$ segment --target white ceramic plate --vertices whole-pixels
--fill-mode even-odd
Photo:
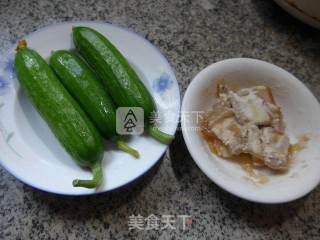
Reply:
[[[103,167],[105,179],[103,185],[97,190],[91,190],[83,188],[74,188],[71,181],[76,178],[88,179],[92,177],[90,171],[80,168],[70,157],[60,145],[46,124],[21,90],[13,70],[14,52],[15,45],[1,61],[0,76],[0,159],[2,166],[18,179],[36,188],[46,191],[61,194],[76,195],[93,194],[99,192],[104,192],[124,185],[135,179],[144,173],[156,163],[167,149],[166,145],[160,143],[148,136],[136,136],[129,139],[129,145],[141,152],[141,157],[136,159],[127,154],[111,148],[107,145],[103,162]],[[71,36],[71,27],[81,25],[91,27],[106,35],[125,56],[141,78],[152,94],[156,102],[161,119],[160,128],[170,134],[174,134],[177,126],[180,107],[180,97],[178,84],[173,71],[164,56],[148,41],[136,34],[125,29],[104,22],[67,22],[43,28],[25,37],[29,47],[39,52],[45,58],[49,58],[51,50],[68,49],[73,47]]]
[[[320,140],[320,110],[319,103],[309,90],[296,78],[292,75],[284,70],[274,65],[258,60],[242,58],[231,59],[212,64],[200,72],[193,80],[189,86],[185,94],[182,105],[182,114],[189,113],[187,117],[181,117],[182,125],[183,135],[188,148],[193,158],[202,171],[212,180],[218,185],[231,193],[248,200],[264,203],[278,203],[290,201],[303,196],[316,187],[320,181],[320,150],[319,146]],[[211,153],[206,143],[201,136],[199,130],[195,130],[195,126],[199,126],[196,114],[191,114],[192,111],[205,111],[211,108],[215,95],[215,90],[217,81],[222,79],[228,86],[236,88],[240,88],[259,85],[264,85],[270,87],[277,103],[282,109],[285,121],[287,126],[286,130],[292,143],[296,142],[301,135],[306,134],[310,137],[307,147],[296,156],[288,173],[275,175],[268,172],[263,174],[269,175],[269,181],[263,184],[259,184],[245,178],[246,174],[239,164],[219,158]]]
[[[319,29],[320,29],[320,1],[318,0],[275,0],[281,7],[289,13],[307,24],[308,24]]]

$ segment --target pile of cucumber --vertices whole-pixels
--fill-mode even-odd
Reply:
[[[103,173],[101,165],[104,153],[102,136],[116,141],[118,148],[138,158],[139,154],[136,150],[128,146],[116,132],[116,107],[140,107],[144,110],[145,130],[153,137],[164,144],[168,144],[173,140],[174,136],[159,131],[157,127],[150,124],[151,115],[156,109],[155,102],[149,92],[125,58],[113,44],[103,35],[91,28],[79,26],[72,29],[76,51],[59,50],[52,53],[48,64],[36,51],[28,48],[25,40],[19,41],[15,60],[15,70],[22,87],[31,100],[33,104],[45,120],[52,131],[66,150],[77,162],[81,166],[90,168],[93,174],[93,179],[87,180],[76,179],[72,183],[74,187],[98,188],[103,180]]]

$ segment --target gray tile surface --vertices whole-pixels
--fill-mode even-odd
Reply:
[[[230,195],[217,187],[198,169],[188,153],[179,132],[176,139],[161,162],[148,173],[136,182],[114,192],[91,197],[72,198],[53,195],[32,189],[18,181],[1,168],[0,173],[0,239],[320,239],[320,187],[299,201],[283,205],[267,206],[247,202]],[[19,38],[41,27],[58,22],[70,20],[101,20],[111,22],[128,28],[147,38],[165,54],[174,68],[181,87],[182,95],[195,74],[209,64],[226,58],[237,57],[252,57],[268,61],[287,69],[303,81],[319,99],[320,93],[320,32],[300,23],[285,13],[270,0],[180,0],[153,0],[147,1],[125,0],[110,0],[106,1],[94,0],[80,1],[74,0],[54,1],[42,0],[9,1],[0,0],[0,54]],[[175,215],[184,214],[192,215],[193,223],[184,231],[180,228],[176,230],[128,230],[128,217],[133,214],[146,216],[153,214],[159,216],[165,214]]]

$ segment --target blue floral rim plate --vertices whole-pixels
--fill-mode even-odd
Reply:
[[[141,156],[137,159],[115,149],[111,143],[106,142],[105,154],[103,160],[104,182],[99,189],[93,190],[82,188],[74,188],[71,181],[76,178],[88,179],[92,177],[89,171],[78,166],[65,151],[56,139],[46,124],[34,108],[20,87],[15,75],[14,66],[15,45],[0,60],[0,162],[3,167],[14,176],[23,182],[35,188],[52,193],[71,195],[85,195],[105,192],[122,186],[132,181],[146,172],[158,161],[166,150],[168,146],[160,143],[146,135],[134,136],[127,139],[129,145],[138,150]],[[128,30],[109,23],[99,22],[65,22],[45,27],[25,36],[28,46],[36,50],[40,55],[46,59],[50,56],[51,51],[62,49],[69,49],[74,48],[71,37],[71,30],[73,26],[87,26],[95,29],[108,37],[127,59],[154,97],[157,106],[159,119],[159,127],[164,131],[170,134],[174,134],[178,125],[180,106],[180,96],[179,87],[173,71],[168,62],[158,49],[145,39],[137,34]]]

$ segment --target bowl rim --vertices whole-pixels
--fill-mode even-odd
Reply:
[[[196,164],[206,176],[221,188],[230,193],[236,196],[249,201],[254,202],[265,204],[277,204],[289,202],[296,200],[303,197],[309,193],[320,184],[320,173],[316,183],[315,182],[301,191],[295,194],[290,197],[284,197],[269,199],[270,200],[259,197],[253,195],[255,194],[247,194],[240,190],[240,191],[236,189],[225,181],[217,177],[208,169],[202,164],[202,160],[198,157],[197,151],[191,143],[189,131],[186,130],[188,126],[185,119],[181,117],[181,126],[183,135],[187,148]],[[186,91],[182,102],[181,111],[182,113],[188,109],[187,103],[187,99],[190,98],[190,93],[197,83],[199,81],[205,76],[207,76],[208,72],[212,69],[222,64],[228,63],[231,64],[235,62],[246,62],[252,64],[258,63],[272,68],[285,74],[288,76],[288,80],[293,81],[299,85],[299,87],[303,87],[313,99],[313,101],[316,101],[320,108],[320,105],[318,101],[309,89],[298,79],[292,74],[280,67],[268,62],[262,60],[251,58],[230,58],[210,64],[202,70],[193,78]]]
[[[314,16],[312,16],[306,12],[296,6],[292,4],[291,5],[289,0],[274,0],[280,7],[288,13],[290,14],[304,23],[315,28],[320,29],[320,19]]]

